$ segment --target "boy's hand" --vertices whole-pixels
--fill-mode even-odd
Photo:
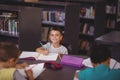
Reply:
[[[16,64],[16,68],[23,69],[29,65],[25,62],[24,62],[20,64]]]
[[[33,73],[31,69],[27,70],[25,70],[27,76],[29,80],[34,80]]]
[[[44,50],[44,53],[42,54],[47,55],[49,54],[49,51],[48,50]]]

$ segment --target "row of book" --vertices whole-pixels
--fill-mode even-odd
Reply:
[[[42,22],[48,24],[52,24],[64,26],[65,22],[65,12],[64,11],[50,10],[43,10],[42,13]]]
[[[95,10],[93,6],[89,6],[91,7],[81,7],[80,10],[80,16],[81,18],[85,18],[94,19],[95,15]]]
[[[115,28],[115,20],[109,19],[107,19],[107,28]]]
[[[90,50],[90,42],[86,40],[82,40],[82,39],[80,40],[80,44],[79,44],[79,50],[84,53],[84,52],[87,52],[88,50]],[[83,51],[85,51],[83,52]]]
[[[48,36],[50,28],[51,27],[41,27],[41,41],[47,42],[48,40]]]
[[[18,34],[18,20],[17,19],[13,19],[7,16],[1,16],[0,19],[0,32],[6,33],[17,34]]]
[[[116,12],[116,6],[112,5],[107,5],[106,8],[106,13],[109,14],[115,14]]]
[[[94,30],[95,30],[94,26],[88,23],[82,23],[81,26],[82,24],[81,33],[84,34],[93,36],[94,34]]]

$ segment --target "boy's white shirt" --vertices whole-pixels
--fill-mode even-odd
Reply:
[[[58,48],[54,48],[52,44],[49,42],[44,45],[42,47],[47,50],[51,53],[55,53],[68,54],[68,52],[67,48],[62,45]]]

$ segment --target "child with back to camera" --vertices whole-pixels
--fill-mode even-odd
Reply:
[[[78,79],[81,80],[120,80],[120,70],[118,69],[110,69],[109,67],[110,63],[110,59],[111,55],[110,56],[110,51],[107,46],[103,45],[94,45],[91,50],[90,57],[92,64],[94,68],[88,68],[84,70],[80,70],[77,74],[76,72],[76,77],[80,78]]]
[[[17,66],[18,66],[16,63],[17,63],[19,55],[21,54],[21,51],[17,48],[15,44],[7,42],[0,42],[0,80],[27,80],[25,77],[20,74],[16,67]],[[26,70],[28,71],[25,71],[27,75],[29,80],[35,80],[33,78],[33,74],[31,70]],[[18,67],[22,67],[22,65],[19,65],[20,66]]]
[[[50,53],[54,53],[63,54],[68,54],[68,52],[67,48],[62,45],[61,46],[61,42],[63,38],[62,30],[59,28],[52,28],[52,29],[49,34],[49,36],[50,42],[49,42],[44,45],[41,45],[43,46],[38,48],[37,47],[36,52],[42,53],[46,55]]]

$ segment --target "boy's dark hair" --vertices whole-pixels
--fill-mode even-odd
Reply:
[[[92,62],[96,64],[96,63],[100,63],[105,61],[112,56],[111,55],[109,48],[107,47],[109,46],[103,45],[93,45],[91,49],[90,56]]]
[[[21,52],[17,47],[15,44],[8,42],[0,42],[0,61],[5,62],[9,60],[10,58],[14,58],[16,60],[19,56]]]
[[[58,27],[54,27],[49,31],[56,30],[54,31],[59,31],[62,36],[63,34],[62,29]]]

